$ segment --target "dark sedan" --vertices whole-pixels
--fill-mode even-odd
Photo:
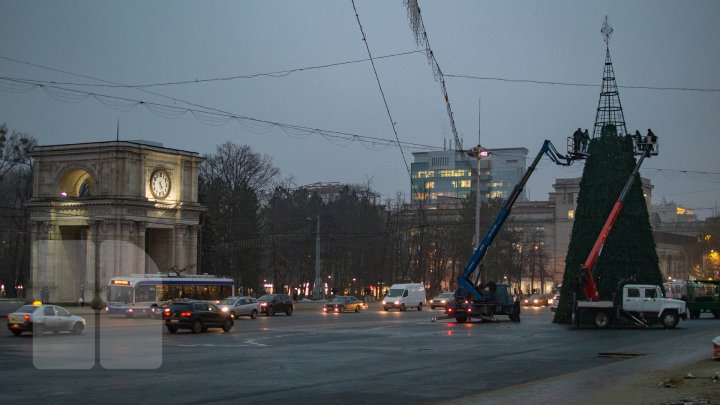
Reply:
[[[286,294],[265,294],[258,299],[260,310],[268,316],[273,316],[279,312],[283,312],[288,316],[292,315],[295,308],[294,302],[290,296]]]
[[[164,310],[163,317],[167,330],[171,333],[176,333],[178,329],[189,329],[194,333],[206,332],[210,328],[222,328],[225,332],[229,332],[232,328],[234,323],[232,318],[227,314],[222,312],[213,304],[202,301],[182,301],[180,302],[173,302],[168,309]]]
[[[365,309],[365,304],[353,296],[336,296],[329,302],[324,304],[323,308],[323,312],[339,312],[351,311],[358,312],[363,309]]]

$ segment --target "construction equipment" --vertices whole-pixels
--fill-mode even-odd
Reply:
[[[635,180],[644,159],[658,154],[658,147],[657,138],[653,135],[645,138],[635,137],[635,154],[640,156],[633,170],[625,184],[587,258],[581,266],[580,271],[574,282],[572,322],[575,327],[579,326],[579,315],[589,314],[598,328],[604,328],[613,324],[627,321],[641,327],[648,327],[651,322],[659,321],[667,328],[674,328],[677,324],[680,317],[686,318],[686,305],[684,301],[664,298],[660,287],[655,285],[627,284],[635,280],[621,280],[616,290],[614,300],[599,301],[599,293],[593,275],[593,271],[601,254],[608,237],[621,212],[626,198]],[[587,300],[580,301],[576,298],[581,287]]]
[[[588,154],[575,154],[561,155],[549,140],[545,140],[541,149],[523,176],[501,208],[496,218],[487,231],[481,243],[479,244],[469,262],[457,279],[458,286],[453,301],[447,304],[446,312],[447,318],[454,318],[458,323],[463,323],[472,318],[477,318],[489,320],[494,319],[496,315],[508,315],[513,322],[520,322],[520,304],[513,295],[509,285],[492,281],[480,283],[481,264],[490,246],[509,215],[512,208],[543,155],[547,155],[554,163],[563,166],[570,166],[575,160],[584,158]]]

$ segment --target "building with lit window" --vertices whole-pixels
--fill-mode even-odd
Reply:
[[[460,151],[452,150],[413,153],[414,161],[411,165],[411,203],[434,204],[451,199],[458,199],[467,198],[476,188],[477,176],[475,172],[477,168],[477,160]],[[489,150],[490,155],[480,160],[480,195],[483,200],[495,198],[506,199],[519,182],[526,169],[526,163],[528,151],[526,148],[501,148]],[[519,202],[527,199],[524,191],[519,198]]]

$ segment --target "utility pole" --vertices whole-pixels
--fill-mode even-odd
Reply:
[[[318,300],[322,298],[322,285],[321,287],[322,281],[320,277],[320,219],[318,214],[317,217],[316,233],[315,254],[315,285],[313,291],[313,299]]]

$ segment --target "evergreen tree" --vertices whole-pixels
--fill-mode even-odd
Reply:
[[[592,140],[588,151],[590,155],[586,163],[581,181],[576,214],[567,256],[560,301],[554,321],[561,323],[569,323],[571,319],[572,281],[579,273],[580,267],[585,261],[636,163],[633,153],[633,139],[628,136],[623,137],[616,135],[614,126],[606,126],[599,137]],[[662,278],[639,173],[628,194],[621,212],[609,236],[593,271],[601,300],[612,300],[619,280],[633,277],[637,283],[662,285]],[[585,299],[581,290],[578,300]]]

